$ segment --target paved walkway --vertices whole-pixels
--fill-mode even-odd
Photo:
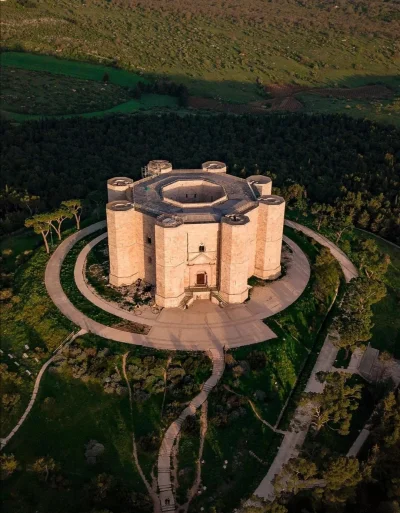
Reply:
[[[296,410],[291,425],[292,431],[287,432],[284,438],[276,456],[267,474],[255,491],[255,495],[267,500],[273,500],[274,494],[273,479],[281,472],[284,465],[291,459],[297,457],[304,442],[308,432],[311,421],[307,408],[299,406]],[[338,350],[332,343],[332,335],[328,334],[306,386],[305,391],[319,393],[323,392],[324,384],[319,382],[316,378],[317,373],[322,371],[329,372],[336,358]]]
[[[78,256],[74,272],[77,287],[86,298],[102,309],[126,320],[151,326],[150,332],[146,335],[131,333],[100,324],[86,316],[71,303],[63,291],[60,282],[60,272],[63,260],[70,249],[81,239],[105,227],[105,222],[99,222],[72,235],[60,244],[50,259],[46,269],[45,282],[49,295],[62,313],[80,327],[98,335],[115,341],[169,350],[207,350],[214,347],[219,348],[223,347],[232,348],[256,343],[275,338],[275,334],[261,320],[288,307],[303,293],[310,276],[310,267],[306,256],[296,244],[285,236],[284,240],[290,249],[287,265],[287,272],[285,276],[263,287],[256,287],[252,290],[251,299],[244,304],[230,305],[222,308],[208,301],[196,301],[189,309],[183,310],[178,308],[164,309],[159,313],[154,315],[149,308],[140,310],[141,315],[123,310],[116,305],[109,303],[94,293],[84,278],[84,269],[87,256],[92,247],[105,238],[107,234],[102,234],[89,243]]]
[[[158,485],[161,508],[162,512],[171,511],[175,511],[176,505],[171,478],[171,470],[172,464],[171,455],[174,444],[184,421],[188,416],[195,415],[197,409],[206,401],[211,390],[216,386],[224,371],[224,353],[223,349],[211,349],[209,353],[213,363],[213,369],[211,377],[205,382],[200,393],[196,396],[182,412],[178,418],[170,425],[165,434],[159,451],[158,462]]]
[[[356,457],[367,439],[370,433],[370,430],[366,428],[363,428],[360,433],[349,450],[346,456],[349,457]]]
[[[85,330],[81,330],[77,333],[71,333],[60,345],[54,352],[51,358],[44,363],[39,372],[36,378],[31,398],[29,403],[25,411],[19,420],[16,425],[12,430],[7,437],[1,439],[1,443],[0,450],[4,448],[13,437],[25,421],[33,406],[35,402],[39,389],[40,383],[44,373],[48,367],[53,361],[59,352],[61,348],[70,343],[78,337],[82,335],[87,332]]]
[[[302,232],[309,237],[313,238],[315,240],[320,244],[330,249],[331,253],[338,261],[341,267],[347,283],[352,279],[358,277],[358,271],[354,265],[347,256],[341,249],[328,239],[322,235],[307,227],[298,223],[289,220],[285,220],[285,225],[298,231]]]

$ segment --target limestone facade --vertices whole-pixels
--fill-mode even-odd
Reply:
[[[276,279],[281,273],[281,254],[285,205],[283,198],[272,195],[272,183],[270,178],[260,175],[252,176],[245,180],[227,174],[225,164],[214,161],[204,163],[201,169],[174,170],[168,161],[151,161],[145,170],[145,177],[137,182],[125,177],[118,177],[108,180],[107,220],[110,264],[110,283],[115,286],[128,285],[140,278],[156,286],[156,303],[163,307],[177,307],[194,298],[203,298],[230,303],[241,303],[248,298],[248,278],[254,275],[262,279]]]

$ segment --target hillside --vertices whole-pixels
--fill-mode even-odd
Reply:
[[[357,86],[372,82],[383,82],[390,85],[393,77],[400,73],[400,46],[394,35],[400,32],[400,6],[396,1],[362,0],[357,2],[308,0],[304,1],[288,0],[210,1],[150,0],[143,2],[132,0],[97,1],[63,0],[43,2],[39,0],[8,0],[2,6],[2,48],[50,54],[58,56],[110,64],[151,75],[163,75],[188,86],[191,94],[223,99],[227,101],[247,102],[258,99],[263,85],[288,83],[303,86]]]

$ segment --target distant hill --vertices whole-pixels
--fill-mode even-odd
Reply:
[[[2,4],[2,47],[8,49],[20,49],[71,58],[111,64],[148,74],[167,75],[175,81],[185,83],[193,95],[221,98],[226,101],[245,102],[255,100],[263,90],[259,85],[278,84],[290,84],[302,86],[346,86],[361,85],[381,77],[384,81],[400,73],[400,45],[395,35],[400,33],[400,4],[395,0],[301,0],[86,0],[52,0],[44,2],[37,0],[8,0]]]

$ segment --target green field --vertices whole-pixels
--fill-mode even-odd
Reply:
[[[320,97],[314,94],[300,94],[296,96],[304,106],[304,111],[313,114],[319,113],[322,114],[343,114],[362,119],[366,118],[377,122],[390,123],[400,127],[400,78],[397,86],[394,90],[395,92],[393,99],[385,100],[380,99],[372,100],[354,100],[335,98]]]
[[[0,56],[0,65],[6,67],[16,68],[67,76],[83,80],[88,80],[102,82],[105,72],[109,77],[109,83],[124,87],[132,87],[140,81],[146,83],[146,79],[139,74],[122,69],[118,69],[107,66],[85,62],[79,62],[75,60],[68,60],[64,58],[57,58],[50,55],[41,55],[18,52],[2,52]]]
[[[143,94],[140,99],[132,99],[132,88],[139,82],[149,82],[140,75],[110,67],[70,61],[49,56],[11,52],[2,52],[0,56],[0,63],[3,68],[0,78],[1,91],[0,108],[3,118],[17,121],[36,120],[44,117],[59,118],[68,118],[78,114],[84,117],[97,117],[109,114],[129,114],[142,110],[172,108],[178,108],[178,98],[169,95],[153,94]],[[108,79],[106,84],[103,80],[105,73]]]
[[[95,79],[104,73],[104,65],[113,65],[122,69],[111,72],[113,82],[123,86],[132,81],[132,74],[121,70],[130,70],[148,77],[165,76],[178,83],[185,83],[192,95],[219,98],[228,101],[245,103],[259,98],[256,81],[264,83],[291,83],[308,86],[349,83],[356,77],[380,77],[396,75],[399,71],[398,44],[395,37],[398,21],[394,16],[392,2],[373,2],[375,6],[367,5],[359,9],[343,6],[337,10],[313,0],[305,4],[283,0],[265,3],[261,0],[228,4],[222,2],[188,1],[183,5],[175,0],[167,3],[153,0],[144,7],[133,1],[133,8],[110,1],[83,4],[78,0],[41,3],[31,0],[26,8],[16,0],[9,0],[2,7],[3,28],[2,39],[4,48],[57,56],[70,59],[97,63],[85,72],[85,78]],[[57,59],[48,60],[46,71],[58,68]],[[64,73],[71,74],[67,68],[65,64]]]

